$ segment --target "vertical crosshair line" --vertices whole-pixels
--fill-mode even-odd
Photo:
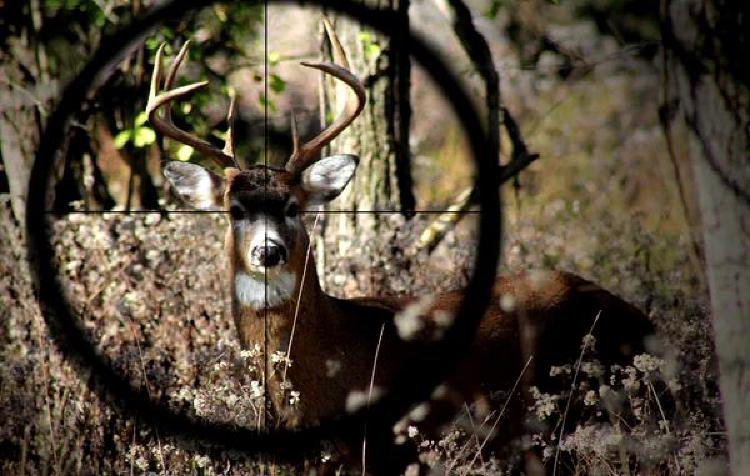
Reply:
[[[264,177],[263,200],[267,201],[268,173],[268,148],[269,144],[268,135],[268,69],[269,65],[268,60],[268,0],[264,0],[263,13],[264,35],[264,145],[263,157],[264,165]],[[269,362],[270,357],[269,352],[268,286],[268,271],[266,266],[264,266],[264,405],[264,419],[266,432],[270,430],[270,407]],[[268,218],[266,214],[263,215],[264,225],[264,247],[267,253],[268,247]]]

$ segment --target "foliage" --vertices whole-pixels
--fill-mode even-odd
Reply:
[[[223,216],[145,214],[141,215],[70,215],[54,222],[54,245],[60,264],[60,273],[76,309],[84,315],[84,325],[102,353],[137,386],[147,387],[152,395],[201,419],[254,427],[262,394],[252,353],[238,350],[221,270],[226,267],[222,244]],[[591,268],[588,275],[639,303],[650,302],[655,322],[677,348],[691,351],[670,355],[663,361],[640,356],[630,368],[598,371],[593,353],[552,371],[565,380],[578,365],[582,371],[575,393],[539,393],[531,411],[547,413],[553,425],[564,409],[567,398],[572,398],[569,421],[575,430],[564,435],[562,452],[566,463],[588,468],[606,463],[618,468],[621,456],[615,449],[622,444],[640,469],[655,459],[688,472],[722,453],[721,427],[716,418],[718,407],[709,331],[702,306],[704,298],[692,290],[688,261],[683,255],[663,268],[648,268],[633,249],[646,249],[650,254],[679,253],[670,240],[644,234],[639,227],[606,220],[588,231],[597,238],[587,251],[591,262],[607,255],[618,261],[609,267]],[[231,474],[251,474],[258,465],[235,453],[209,447],[194,447],[182,440],[160,436],[157,428],[116,412],[111,403],[97,399],[52,346],[33,300],[27,270],[12,263],[22,263],[23,251],[3,207],[2,281],[3,330],[0,403],[7,418],[0,437],[11,450],[2,462],[5,472],[17,473],[21,453],[30,455],[27,466],[60,474],[59,467],[72,467],[84,460],[91,471],[122,473],[131,470],[182,473],[198,466],[209,472],[224,472],[228,461]],[[375,267],[375,280],[385,280],[397,294],[460,287],[467,275],[456,270],[458,264],[467,271],[473,256],[472,232],[456,229],[429,259],[397,252],[401,258],[381,263],[363,263],[354,258],[327,263],[324,284],[342,294],[364,291],[374,283],[357,281],[359,267]],[[523,243],[528,251],[522,255],[510,253],[515,268],[537,268],[545,252],[558,249],[560,267],[574,270],[581,254],[564,251],[578,246],[558,240],[580,225],[577,216],[550,209],[545,227],[538,222],[517,226],[507,245],[511,251]],[[506,465],[483,452],[478,458],[472,427],[463,415],[438,441],[422,439],[418,424],[407,432],[420,443],[425,461],[444,467],[471,469],[473,474],[502,474]],[[390,222],[392,232],[376,237],[355,237],[351,246],[375,248],[383,256],[406,244],[425,221],[407,223],[395,216]],[[613,411],[602,396],[606,391],[629,392],[625,407],[617,412],[629,426],[598,420],[597,413],[607,416]],[[502,396],[484,413],[474,413],[475,424],[489,426],[504,402]],[[665,381],[680,403],[680,412],[671,414],[660,386]],[[541,432],[533,441],[543,447],[555,448],[554,432]],[[620,438],[613,447],[600,446],[614,437]],[[659,396],[665,417],[653,395],[652,385]],[[614,232],[620,240],[601,240]],[[303,405],[306,396],[295,396]]]
[[[382,50],[381,46],[377,42],[371,33],[364,31],[359,33],[359,39],[362,45],[364,52],[365,60],[372,61],[378,57]]]
[[[227,4],[216,4],[171,20],[153,32],[110,74],[107,81],[96,91],[91,92],[94,100],[82,105],[82,113],[76,120],[93,143],[99,138],[102,125],[114,139],[114,146],[120,151],[115,160],[123,159],[139,178],[141,192],[159,182],[143,165],[152,146],[157,144],[163,153],[184,160],[190,156],[191,151],[180,145],[159,141],[142,114],[147,96],[148,84],[156,52],[160,44],[165,43],[167,56],[172,56],[188,39],[193,42],[186,65],[180,73],[177,84],[208,78],[211,86],[193,95],[190,105],[174,108],[174,120],[180,126],[212,141],[220,141],[224,127],[225,109],[218,108],[216,99],[224,96],[234,72],[254,68],[247,60],[257,46],[258,28],[262,18],[262,6],[240,2],[231,2]],[[103,36],[113,32],[133,20],[157,3],[152,0],[133,2],[126,0],[32,0],[0,4],[0,55],[18,63],[18,68],[25,73],[27,82],[12,86],[28,92],[53,78],[57,91],[70,80],[97,48]],[[277,74],[271,78],[270,89],[275,94],[283,93],[285,81]],[[85,190],[85,181],[102,180],[102,173],[87,177],[76,177],[78,190]],[[85,152],[74,147],[67,151],[72,160],[77,160]],[[59,192],[57,199],[84,199],[80,194],[63,197]],[[105,188],[121,178],[107,175]],[[60,95],[54,92],[49,94],[53,101]],[[129,189],[136,183],[130,180]],[[155,197],[156,191],[147,192]],[[85,197],[90,204],[92,197]]]
[[[646,68],[623,61],[604,65],[586,78],[565,82],[541,68],[526,77],[513,69],[517,64],[504,65],[513,94],[505,99],[524,114],[518,115],[532,149],[544,158],[521,177],[522,189],[509,197],[503,268],[513,270],[555,266],[591,277],[647,311],[672,347],[661,361],[642,356],[629,367],[598,372],[593,354],[553,369],[566,385],[577,366],[583,373],[574,392],[539,391],[528,405],[553,428],[570,400],[573,431],[563,434],[561,452],[567,463],[583,471],[627,467],[641,471],[657,459],[663,472],[693,474],[725,455],[705,290],[692,260],[689,233],[680,220],[679,205],[656,164],[664,152],[654,111],[645,114],[657,84]],[[257,424],[261,391],[252,352],[240,352],[227,303],[221,216],[153,213],[130,216],[67,215],[52,223],[60,274],[88,332],[117,369],[176,409],[184,409],[196,418],[251,427]],[[5,205],[0,205],[0,411],[6,418],[0,429],[0,472],[42,474],[85,473],[256,474],[269,469],[243,455],[160,435],[158,427],[131,415],[120,414],[114,402],[99,399],[88,386],[88,375],[77,373],[54,346],[35,303],[21,235]],[[157,46],[165,40],[170,56],[190,37],[196,44],[179,82],[210,78],[212,87],[175,112],[175,122],[213,140],[220,139],[224,107],[214,108],[214,98],[225,97],[231,72],[244,67],[260,16],[258,9],[234,5],[213,7],[162,27],[144,43],[141,51],[118,69],[92,108],[104,119],[122,150],[135,158],[157,143],[142,114],[148,76]],[[394,216],[379,236],[351,236],[349,247],[374,250],[378,262],[336,257],[325,264],[324,286],[340,295],[367,293],[370,286],[389,287],[396,294],[430,292],[464,285],[475,253],[471,218],[450,234],[431,257],[409,255],[408,244],[431,218],[422,215],[409,222]],[[95,47],[98,38],[135,14],[127,1],[51,0],[44,2],[44,28],[39,38],[49,49],[53,72],[67,78]],[[405,427],[405,436],[419,442],[423,459],[436,466],[478,474],[500,474],[508,466],[476,445],[475,425],[484,426],[502,410],[502,397],[486,408],[472,407],[471,419],[463,414],[437,441],[423,437],[417,424]],[[433,190],[422,194],[428,206],[445,203],[469,173],[461,166],[465,145],[441,128],[438,108],[421,112],[434,130],[448,138],[423,147],[428,160],[417,180]],[[27,2],[6,2],[0,15],[1,49],[13,48],[10,38],[28,24]],[[559,433],[547,429],[528,435],[544,456],[558,444]],[[271,73],[268,96],[257,99],[272,108],[274,99],[287,92],[285,78]],[[575,50],[611,53],[611,43],[588,33]],[[167,143],[165,153],[186,161],[192,153],[190,147]],[[611,391],[627,398],[615,414],[604,395]],[[359,38],[373,56],[379,54],[378,46]],[[269,52],[269,66],[278,66],[280,53]],[[672,395],[677,403],[674,413],[665,405]],[[374,269],[372,280],[363,278],[362,269]]]
[[[141,112],[136,117],[132,128],[122,130],[114,137],[114,144],[116,148],[121,149],[128,143],[132,143],[135,148],[142,148],[150,145],[156,140],[156,135],[153,129],[145,124],[147,119],[145,112]]]

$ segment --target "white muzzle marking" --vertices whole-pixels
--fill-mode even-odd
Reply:
[[[270,269],[265,273],[250,274],[238,271],[235,275],[235,296],[240,305],[257,310],[267,307],[274,307],[291,300],[296,284],[296,274],[289,271]]]

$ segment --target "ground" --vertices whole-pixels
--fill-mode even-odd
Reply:
[[[698,238],[692,233],[657,117],[659,78],[654,67],[605,42],[588,46],[587,57],[602,52],[582,73],[562,81],[540,64],[531,76],[516,64],[501,63],[507,105],[517,115],[531,150],[542,158],[521,176],[521,190],[504,189],[506,221],[501,271],[554,267],[575,272],[601,284],[647,312],[666,342],[660,357],[641,356],[626,368],[599,369],[588,347],[579,360],[549,370],[576,390],[562,395],[537,394],[529,412],[551,426],[528,435],[550,464],[575,465],[581,472],[600,474],[721,474],[725,469],[725,439],[719,404],[707,302]],[[53,219],[53,241],[68,295],[101,353],[135,385],[201,419],[253,427],[263,400],[253,350],[240,352],[230,315],[222,243],[224,219],[220,216],[152,214],[98,216],[75,214]],[[236,453],[163,435],[156,424],[120,411],[113,401],[100,398],[90,385],[89,376],[66,361],[51,340],[33,295],[22,234],[4,202],[0,206],[0,415],[0,467],[4,474],[129,474],[151,472],[170,474],[258,474],[270,465]],[[390,258],[376,267],[395,293],[420,293],[461,286],[468,276],[473,249],[472,217],[466,218],[428,258],[400,254],[431,219],[421,215],[408,224],[395,215],[384,222],[388,233],[349,245],[381,247]],[[500,474],[506,466],[479,449],[487,428],[502,414],[503,397],[484,406],[468,407],[438,441],[423,439],[418,426],[403,428],[403,437],[417,440],[424,460],[439,467],[469,474]],[[470,177],[463,140],[448,122],[438,139],[417,134],[416,173],[418,198],[424,204],[444,205],[457,195]],[[368,292],[351,272],[370,263],[330,261],[325,271],[324,285],[338,293]],[[575,431],[561,435],[554,426],[572,407],[584,416]],[[432,125],[438,120],[428,114],[422,121]],[[554,66],[553,57],[539,61]]]

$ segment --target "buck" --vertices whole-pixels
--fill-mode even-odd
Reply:
[[[408,359],[413,347],[408,339],[424,337],[407,332],[400,320],[412,318],[427,326],[421,329],[440,328],[460,303],[460,291],[435,295],[430,298],[375,296],[343,300],[323,293],[309,249],[310,239],[302,220],[302,212],[312,206],[323,204],[339,195],[355,173],[359,158],[348,153],[320,158],[321,149],[353,122],[365,104],[366,93],[361,81],[349,71],[344,52],[327,24],[336,62],[302,62],[335,78],[345,84],[347,93],[344,110],[326,129],[302,145],[293,124],[293,152],[283,168],[263,165],[240,168],[234,153],[232,127],[235,101],[230,104],[225,148],[221,149],[175,126],[170,117],[169,104],[207,85],[206,81],[172,89],[174,79],[187,51],[187,42],[176,57],[162,85],[162,47],[157,52],[147,108],[149,121],[160,134],[188,145],[223,169],[223,177],[197,164],[175,161],[167,163],[163,172],[176,193],[193,209],[228,211],[225,245],[229,265],[232,311],[242,349],[267,344],[265,359],[269,362],[273,354],[286,356],[293,363],[278,370],[270,362],[266,382],[274,413],[281,415],[288,407],[289,387],[300,393],[295,411],[286,413],[283,425],[306,425],[343,414],[355,393],[369,390],[371,376],[376,387],[388,388],[400,363]],[[533,354],[534,358],[523,384],[545,385],[551,365],[574,361],[580,350],[581,338],[588,333],[596,315],[601,316],[594,331],[601,360],[621,363],[644,350],[644,338],[653,332],[647,317],[632,305],[581,277],[563,272],[539,271],[496,278],[492,302],[483,316],[470,351],[445,382],[443,396],[456,402],[471,401],[491,390],[510,390]],[[522,410],[508,413],[504,429],[505,437],[521,432]],[[391,474],[381,462],[388,457],[370,452],[368,470]],[[341,447],[353,457],[358,457],[360,442],[347,442]],[[373,362],[379,345],[379,359]]]

